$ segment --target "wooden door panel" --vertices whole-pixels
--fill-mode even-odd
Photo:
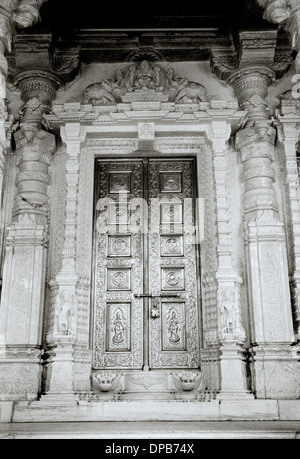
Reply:
[[[149,260],[150,284],[149,289],[153,294],[161,296],[158,307],[160,311],[159,317],[150,318],[150,368],[199,368],[199,336],[198,293],[196,263],[196,247],[194,243],[195,216],[194,211],[195,194],[193,175],[193,160],[173,161],[150,160],[149,167],[149,198],[152,203],[150,207]],[[176,294],[179,299],[173,300],[171,294]]]
[[[124,161],[102,161],[98,160],[96,170],[95,261],[94,290],[94,360],[93,365],[95,369],[116,368],[141,369],[143,365],[143,299],[135,298],[134,293],[143,293],[143,236],[141,228],[137,223],[138,203],[143,196],[143,165],[141,161],[128,162]]]
[[[195,219],[194,210],[196,193],[193,177],[194,161],[189,159],[172,161],[153,159],[129,161],[97,161],[96,170],[94,297],[94,369],[140,369],[144,367],[156,369],[163,368],[199,368],[199,326],[196,246],[193,244]]]

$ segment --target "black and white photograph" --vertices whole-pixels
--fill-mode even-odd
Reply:
[[[205,452],[202,440],[300,439],[300,0],[6,0],[0,0],[0,439],[97,439],[99,455],[136,457],[163,456],[198,457]]]

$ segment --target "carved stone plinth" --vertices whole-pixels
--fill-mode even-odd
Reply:
[[[5,345],[1,343],[0,350],[0,385],[1,391],[0,400],[26,400],[31,401],[36,399],[40,391],[42,374],[41,359],[42,351],[36,347],[30,346]]]
[[[6,344],[40,345],[41,341],[41,337],[43,313],[44,285],[46,245],[47,239],[44,226],[36,223],[32,217],[27,214],[23,214],[15,224],[11,225],[7,239],[7,243],[3,277],[2,301],[0,312],[0,333],[4,338]]]
[[[261,344],[253,349],[252,358],[252,365],[255,369],[254,376],[254,391],[257,399],[299,399],[300,389],[300,374],[299,355],[297,355],[297,348],[283,343],[280,342],[272,344]]]

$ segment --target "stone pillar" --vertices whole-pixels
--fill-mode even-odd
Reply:
[[[236,148],[240,151],[243,168],[242,180],[244,189],[243,204],[245,223],[245,237],[248,278],[248,290],[250,306],[251,337],[252,349],[252,377],[256,398],[299,398],[299,379],[294,377],[298,370],[298,364],[292,353],[290,345],[294,339],[288,272],[285,231],[279,215],[279,208],[276,194],[273,184],[275,179],[273,166],[274,154],[275,130],[271,124],[267,100],[269,83],[274,77],[273,71],[266,67],[257,65],[247,67],[236,72],[227,81],[233,85],[237,97],[242,108],[247,110],[248,114],[245,124],[236,136]]]
[[[5,152],[7,147],[6,136],[6,129],[5,125],[7,117],[6,104],[5,105],[6,91],[6,81],[8,70],[8,64],[5,55],[6,52],[11,50],[11,44],[14,28],[9,7],[19,2],[16,0],[8,5],[7,1],[0,5],[0,203],[2,203],[3,183],[3,179],[5,164]],[[3,230],[1,221],[1,232]]]
[[[242,324],[240,297],[240,291],[243,280],[233,267],[232,256],[234,249],[230,236],[231,231],[229,209],[229,199],[227,187],[227,169],[226,154],[228,154],[228,142],[231,132],[231,127],[224,121],[217,122],[213,121],[211,137],[213,148],[213,162],[216,191],[217,223],[218,245],[217,249],[218,267],[216,275],[218,291],[217,297],[218,307],[218,333],[221,355],[220,361],[221,377],[221,391],[217,398],[226,399],[253,398],[247,386],[245,355],[245,346],[246,334]]]
[[[71,123],[62,128],[61,134],[67,148],[66,179],[67,190],[64,241],[62,260],[62,267],[56,278],[51,281],[53,304],[51,315],[51,322],[47,340],[50,349],[48,363],[46,390],[48,400],[61,400],[70,401],[74,400],[74,392],[82,390],[90,390],[91,356],[88,350],[88,343],[84,346],[77,337],[77,320],[79,297],[82,287],[76,268],[76,243],[79,172],[81,146],[85,139],[86,130],[76,123]],[[78,365],[81,370],[82,375],[78,378]]]
[[[282,116],[281,120],[284,137],[283,138],[285,167],[287,176],[287,192],[290,205],[290,211],[289,213],[291,233],[290,245],[291,247],[290,264],[290,283],[292,296],[295,339],[295,343],[300,342],[300,214],[299,201],[300,197],[299,176],[299,172],[297,162],[297,144],[299,140],[299,123],[291,122],[290,118],[287,123]]]
[[[2,188],[4,164],[4,154],[7,146],[6,142],[5,125],[7,115],[5,103],[6,93],[6,81],[8,69],[8,64],[5,55],[6,52],[10,52],[12,40],[17,28],[29,27],[39,21],[39,8],[48,0],[1,0],[0,11],[0,202],[2,202]]]
[[[40,362],[41,354],[43,315],[44,307],[46,258],[47,254],[49,207],[48,187],[50,183],[49,170],[52,155],[56,146],[55,136],[41,129],[43,113],[49,111],[60,81],[46,72],[24,72],[18,76],[16,82],[21,90],[24,104],[21,120],[21,128],[15,135],[18,172],[16,180],[17,191],[14,205],[12,222],[8,230],[4,263],[2,297],[0,312],[0,333],[5,344],[5,350],[9,357],[9,361],[4,355],[0,362],[0,384],[6,380],[8,374],[17,374],[11,386],[17,399],[27,397],[27,392],[36,397],[40,389],[41,367]],[[28,382],[24,387],[24,378]],[[29,376],[24,376],[27,371]]]

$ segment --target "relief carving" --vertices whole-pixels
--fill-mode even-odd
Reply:
[[[107,392],[116,390],[120,381],[121,375],[122,374],[118,374],[111,372],[97,372],[93,373],[92,378],[93,388],[102,392]]]
[[[178,390],[189,391],[196,390],[199,388],[201,381],[201,374],[188,371],[171,375],[173,376],[174,383],[176,387]]]
[[[122,309],[118,309],[115,313],[114,317],[113,317],[111,330],[113,334],[112,337],[112,343],[118,346],[124,343],[125,341],[125,332],[127,327],[126,323],[126,319],[124,315],[124,313]]]
[[[142,62],[131,64],[123,70],[119,69],[116,70],[114,80],[108,79],[102,81],[88,86],[84,92],[84,103],[96,105],[107,104],[113,104],[123,102],[143,101],[147,100],[151,101],[167,101],[181,103],[196,103],[208,101],[207,91],[201,84],[187,80],[186,78],[176,77],[174,69],[170,68],[167,71],[157,64],[144,60]]]
[[[180,322],[178,318],[177,312],[175,308],[172,308],[168,311],[167,316],[167,328],[169,336],[169,342],[172,344],[177,344],[180,340],[181,339],[179,335],[178,336],[178,332],[180,328]]]
[[[58,300],[59,302],[58,311],[56,315],[56,333],[61,336],[72,335],[72,316],[75,309],[74,304],[75,306],[75,299],[74,295],[71,291],[67,290],[62,290],[59,295]]]
[[[221,290],[220,296],[221,302],[221,313],[222,333],[231,334],[233,333],[238,324],[238,313],[237,306],[235,298],[235,290],[230,288],[225,288]]]

